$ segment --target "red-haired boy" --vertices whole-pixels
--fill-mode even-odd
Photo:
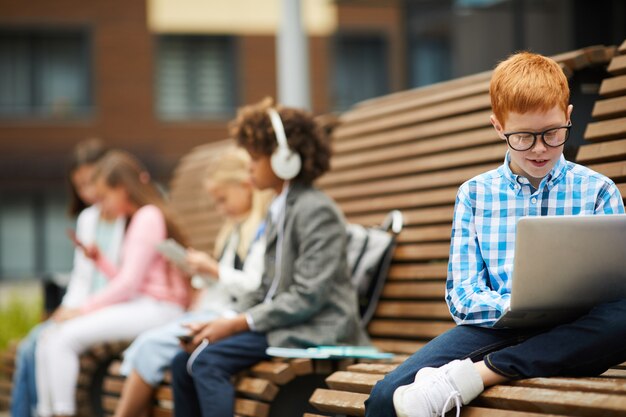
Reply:
[[[573,322],[549,328],[513,329],[494,329],[493,325],[509,307],[516,221],[525,216],[625,213],[622,198],[614,183],[608,178],[589,169],[565,160],[562,153],[570,132],[572,107],[569,103],[569,89],[566,77],[556,62],[540,55],[524,52],[511,56],[496,67],[490,85],[492,111],[491,122],[500,137],[508,143],[508,148],[503,166],[466,181],[458,191],[454,215],[446,291],[446,299],[451,313],[458,326],[431,341],[375,386],[366,405],[366,416],[432,417],[443,415],[451,409],[469,403],[487,387],[511,379],[554,376],[595,376],[626,359],[626,300],[599,305]],[[548,275],[551,271],[536,271]]]

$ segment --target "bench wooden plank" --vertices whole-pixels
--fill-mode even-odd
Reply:
[[[619,75],[626,74],[626,55],[621,55],[613,58],[610,63],[607,69],[608,72],[614,75]]]
[[[342,392],[340,397],[334,391],[325,389],[316,389],[308,401],[320,411],[335,414],[343,414],[353,416],[364,416],[364,403],[368,396],[367,394],[347,392]]]
[[[272,401],[279,392],[278,386],[265,379],[245,377],[237,381],[236,390],[238,393],[257,399],[267,401]]]
[[[395,177],[410,174],[414,175],[421,172],[426,172],[466,166],[476,165],[499,161],[502,162],[506,144],[502,143],[474,148],[448,152],[443,156],[430,156],[416,157],[400,161],[396,161],[379,165],[368,167],[367,171],[359,170],[353,170],[340,172],[336,173],[332,176],[327,176],[323,177],[319,180],[319,184],[324,187],[345,183],[356,183],[384,178]]]
[[[499,385],[487,389],[478,399],[479,404],[497,408],[503,408],[524,411],[535,412],[540,411],[548,413],[565,414],[577,416],[623,416],[626,408],[626,397],[617,395],[598,393],[583,393],[579,391],[569,391],[549,389],[532,389],[523,387]]]
[[[339,371],[334,373],[326,379],[327,385],[332,389],[351,392],[369,394],[375,383],[384,378],[384,375],[371,373],[362,373],[342,371]]]
[[[622,160],[624,161],[619,161],[600,164],[592,164],[587,166],[595,171],[607,176],[614,180],[615,182],[619,182],[620,179],[626,177],[626,160]]]
[[[450,314],[447,305],[441,301],[434,301],[430,302],[424,301],[380,301],[376,311],[376,316],[384,318],[418,318],[441,319],[450,319]]]
[[[453,209],[453,204],[452,204],[430,208],[424,208],[403,210],[404,223],[406,226],[441,223],[448,223],[452,217]],[[382,213],[366,214],[355,214],[347,216],[349,221],[364,225],[372,226],[381,224],[387,213]]]
[[[285,362],[279,362],[263,361],[252,367],[251,372],[255,375],[260,378],[266,379],[278,385],[283,385],[294,379],[296,375],[289,363]]]
[[[408,191],[416,191],[431,188],[453,185],[459,185],[469,179],[479,174],[498,167],[501,164],[493,163],[486,164],[438,172],[415,175],[397,178],[392,178],[360,184],[353,184],[345,186],[332,187],[327,190],[328,195],[339,202],[351,199],[369,197]]]
[[[388,132],[376,133],[362,137],[357,141],[338,142],[333,146],[337,155],[363,149],[384,148],[394,144],[416,140],[441,136],[462,132],[468,133],[473,130],[488,127],[488,123],[490,111],[481,112],[449,118],[441,121],[426,123],[422,125],[418,125],[396,129]]]
[[[434,281],[432,282],[408,282],[406,283],[388,282],[384,287],[382,295],[385,298],[410,299],[432,299],[443,300],[445,295],[445,284],[441,281]]]
[[[585,164],[615,159],[626,159],[626,139],[621,139],[612,141],[595,143],[584,146],[580,148],[576,159],[578,163]]]
[[[268,404],[252,400],[242,399],[237,399],[235,402],[235,413],[242,416],[253,417],[267,417],[269,413],[269,406]]]
[[[626,93],[626,75],[610,78],[604,79],[601,84],[599,94],[604,97],[612,97]]]
[[[617,117],[626,116],[626,97],[617,97],[615,98],[610,98],[603,100],[596,101],[593,110],[592,115],[595,119],[599,119],[599,120]]]
[[[410,193],[397,194],[390,196],[380,197],[369,199],[365,199],[347,202],[343,206],[344,212],[349,216],[356,214],[360,214],[380,212],[386,214],[389,210],[433,206],[454,203],[458,189],[458,187],[448,187],[440,189]]]
[[[626,117],[590,123],[587,127],[584,135],[587,140],[595,141],[611,139],[615,139],[626,136]]]
[[[409,245],[399,245],[396,249],[394,255],[394,260],[423,260],[444,259],[448,259],[450,244],[448,240],[446,243],[411,244]]]
[[[407,228],[404,229],[397,239],[399,243],[410,243],[449,240],[451,235],[451,224],[445,224],[443,225],[427,226]]]
[[[427,342],[401,340],[387,339],[376,338],[372,338],[372,343],[379,349],[383,351],[401,354],[411,355],[424,346]]]
[[[439,104],[433,104],[429,106],[399,113],[395,113],[384,118],[376,118],[358,123],[344,124],[337,127],[334,133],[335,138],[344,140],[349,137],[360,138],[361,135],[414,124],[477,111],[486,109],[490,109],[490,99],[488,94],[479,94],[481,95],[472,96],[465,98],[459,98],[451,102],[446,102]],[[488,86],[483,92],[488,93]]]
[[[437,263],[433,262],[432,263],[418,264],[419,263],[409,264],[393,264],[390,269],[388,276],[388,280],[413,280],[436,279],[445,279],[447,275],[447,263],[441,262]]]
[[[431,339],[449,330],[455,326],[454,322],[450,321],[408,321],[380,319],[375,318],[370,323],[368,327],[368,332],[373,336],[384,336],[405,337]]]
[[[340,118],[342,124],[353,123],[400,112],[432,105],[438,103],[454,100],[460,97],[465,97],[488,91],[489,87],[489,80],[457,88],[450,87],[450,88],[437,94],[429,94],[394,102],[386,105],[373,106],[369,106],[357,111],[349,111]]]

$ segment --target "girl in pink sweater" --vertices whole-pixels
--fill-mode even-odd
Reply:
[[[100,163],[95,175],[100,204],[104,209],[130,219],[126,231],[122,248],[120,266],[116,267],[101,254],[97,247],[87,247],[84,251],[110,280],[110,284],[83,303],[82,307],[66,314],[65,320],[48,328],[41,337],[37,350],[37,374],[38,412],[41,417],[75,415],[75,390],[79,367],[79,355],[91,346],[106,341],[131,340],[144,331],[170,321],[183,313],[188,300],[188,282],[178,270],[167,262],[155,249],[155,245],[169,237],[184,243],[184,239],[168,211],[158,191],[150,181],[148,173],[136,159],[126,152],[112,151]]]

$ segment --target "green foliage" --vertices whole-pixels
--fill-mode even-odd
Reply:
[[[6,300],[5,304],[0,306],[0,351],[5,350],[9,341],[22,339],[29,331],[34,326],[40,321],[42,314],[42,301],[40,296],[36,297],[28,297],[28,299],[22,298],[13,292]]]

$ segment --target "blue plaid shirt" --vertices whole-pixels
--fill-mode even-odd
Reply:
[[[509,167],[510,158],[507,151],[504,164],[498,168],[477,176],[462,184],[457,194],[453,223],[446,289],[446,300],[452,315],[457,324],[470,324],[490,328],[509,307],[517,219],[527,216],[609,214],[624,213],[624,205],[619,191],[612,180],[583,166],[566,161],[563,155],[548,175],[544,177],[536,190],[525,177],[513,174]]]

